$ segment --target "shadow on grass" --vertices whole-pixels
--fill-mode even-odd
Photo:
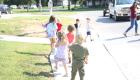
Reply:
[[[43,66],[50,65],[50,63],[35,63],[35,65],[39,66]]]
[[[29,55],[38,56],[43,56],[47,58],[48,58],[48,55],[50,54],[39,54],[35,53],[25,52],[15,51],[16,53],[21,54]]]
[[[45,57],[48,61],[48,63],[37,63],[34,65],[51,65],[51,71],[53,74],[53,70],[50,58],[51,52],[50,52],[47,54],[39,54],[35,53],[37,54],[28,52],[24,52],[14,51],[19,54],[31,55],[36,56],[40,56]]]
[[[17,35],[18,36],[26,36],[31,34],[35,34],[44,33],[44,31],[40,31],[42,32],[35,32],[29,33],[25,33]]]
[[[24,75],[27,75],[33,77],[37,77],[41,76],[48,77],[54,77],[54,74],[50,72],[45,72],[35,73],[27,72],[23,72]]]

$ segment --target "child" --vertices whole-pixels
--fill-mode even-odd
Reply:
[[[67,37],[69,45],[70,46],[74,41],[74,33],[73,35],[74,27],[71,25],[69,25],[67,29],[68,30]],[[71,59],[70,50],[69,51],[69,57],[68,55],[69,59],[69,63],[71,63]]]
[[[79,33],[79,29],[81,25],[80,22],[80,20],[78,19],[76,19],[76,23],[74,24],[76,31],[76,35],[80,34]]]
[[[45,29],[46,27],[47,36],[50,40],[51,44],[51,52],[53,53],[55,49],[56,38],[57,26],[55,21],[55,17],[54,16],[50,16],[49,22],[47,23]]]
[[[88,57],[89,53],[87,49],[87,47],[86,49],[83,45],[83,41],[84,39],[82,35],[80,34],[76,36],[77,38],[76,39],[76,43],[75,43],[70,46],[70,50],[72,51],[72,58],[73,56],[72,61],[72,67],[71,76],[71,80],[75,80],[75,78],[77,71],[79,72],[80,80],[84,80],[84,74],[85,76],[84,67],[84,63],[86,63],[87,65],[88,61]]]
[[[57,26],[57,32],[60,32],[62,28],[62,25],[59,19],[58,18],[56,22]]]
[[[73,35],[74,27],[72,25],[68,25],[67,31],[68,30],[67,36],[69,44],[70,46],[74,41],[74,33]]]
[[[65,74],[64,77],[67,77],[68,75],[67,66],[66,66],[68,58],[68,46],[66,36],[65,37],[64,33],[60,32],[57,33],[58,39],[58,40],[56,44],[56,49],[57,47],[56,54],[54,57],[55,59],[55,64],[56,64],[55,68],[58,69],[58,63],[60,60],[63,64],[65,70]]]
[[[92,26],[90,22],[90,18],[86,18],[87,22],[86,27],[87,31],[87,35],[85,39],[86,40],[88,36],[90,36],[90,40],[93,41],[92,37],[91,36],[91,32]]]

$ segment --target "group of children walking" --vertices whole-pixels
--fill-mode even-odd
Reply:
[[[73,25],[68,25],[67,29],[68,33],[65,33],[62,29],[62,24],[56,20],[57,19],[53,16],[50,16],[49,23],[46,24],[45,27],[47,34],[48,38],[50,39],[51,45],[51,53],[55,53],[54,55],[55,63],[55,67],[56,71],[59,67],[58,66],[58,62],[60,62],[60,60],[63,64],[65,72],[64,77],[67,77],[68,75],[67,64],[72,62],[72,63],[71,80],[75,80],[76,73],[77,71],[79,72],[80,80],[84,80],[84,74],[85,76],[84,67],[85,62],[86,64],[88,63],[87,59],[88,61],[88,56],[89,54],[87,49],[84,45],[83,47],[83,43],[86,39],[83,36],[79,31],[80,26],[81,28],[80,20],[78,19],[76,19],[76,23]],[[87,33],[86,31],[87,36],[90,36],[91,36],[91,33],[90,29],[91,25],[89,24],[90,22],[90,18],[86,18],[87,22]],[[92,42],[93,38],[92,40],[91,37],[90,38]],[[76,33],[73,32],[75,31]]]

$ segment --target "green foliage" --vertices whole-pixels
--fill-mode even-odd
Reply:
[[[3,3],[4,0],[0,0],[0,4]]]
[[[36,0],[22,0],[22,4],[28,5],[27,4],[29,5],[37,3],[34,1]]]
[[[22,5],[22,4],[26,5],[31,4],[29,5],[34,4],[37,2],[34,0],[3,0],[5,4],[12,5]]]

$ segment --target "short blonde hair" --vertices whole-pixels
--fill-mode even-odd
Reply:
[[[78,34],[77,36],[76,34],[76,43],[81,44],[84,40],[84,38],[82,34]]]

